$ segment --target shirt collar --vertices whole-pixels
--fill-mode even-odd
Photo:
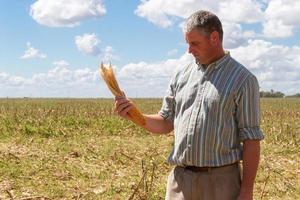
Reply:
[[[228,60],[229,57],[230,59],[230,52],[225,50],[225,55],[219,59],[215,61],[214,62],[207,65],[208,64],[204,65],[199,63],[197,63],[198,67],[198,69],[201,69],[201,71],[205,71],[206,69],[211,68],[217,69],[221,67],[226,60]]]

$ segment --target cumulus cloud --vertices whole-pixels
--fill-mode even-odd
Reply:
[[[27,50],[25,50],[24,55],[23,55],[19,58],[24,59],[40,58],[46,58],[47,56],[48,55],[39,52],[39,50],[33,47],[30,42],[27,42]]]
[[[135,11],[135,14],[146,19],[156,25],[165,28],[169,27],[177,23],[182,29],[183,25],[183,21],[192,13],[198,10],[208,10],[217,14],[222,20],[225,32],[225,46],[229,48],[234,48],[246,42],[250,38],[258,34],[253,30],[244,31],[239,23],[256,23],[262,21],[264,18],[263,6],[264,4],[257,1],[249,0],[226,0],[222,1],[212,0],[149,0],[147,1],[142,1]]]
[[[119,58],[118,56],[114,54],[114,50],[111,46],[107,46],[102,50],[100,55],[103,62],[109,62],[113,60],[118,60]]]
[[[177,54],[178,53],[178,49],[171,49],[171,50],[167,52],[168,57],[169,56],[173,56]]]
[[[142,81],[144,81],[144,79],[155,79],[161,78],[170,77],[172,73],[181,67],[192,61],[193,59],[191,55],[187,53],[186,53],[177,59],[167,59],[166,61],[162,61],[157,63],[148,63],[144,62],[134,63],[130,63],[122,67],[118,73],[118,74],[120,78],[136,80],[139,79],[143,79]]]
[[[282,45],[278,45],[262,40],[252,39],[245,42],[244,45],[237,48],[230,49],[231,55],[240,62],[247,67],[250,71],[256,75],[260,84],[261,90],[269,90],[273,89],[277,91],[281,91],[288,95],[291,94],[299,93],[300,77],[300,46],[296,46],[290,47]],[[117,71],[117,75],[126,93],[130,96],[162,97],[171,76],[174,72],[194,59],[188,54],[186,53],[177,59],[170,59],[155,63],[137,62],[139,63],[130,63],[124,66]]]
[[[73,27],[79,25],[82,20],[93,17],[98,17],[103,16],[106,12],[104,5],[101,0],[38,0],[31,5],[30,12],[30,16],[36,21],[40,24],[50,27]]]
[[[262,4],[256,1],[246,0],[225,0],[220,2],[216,0],[149,0],[147,1],[142,1],[135,11],[135,14],[141,17],[145,18],[156,25],[160,26],[164,28],[168,27],[172,25],[176,22],[177,18],[184,19],[197,10],[209,10],[215,13],[223,19],[224,21],[237,23],[241,22],[246,23],[252,23],[257,22],[263,19]]]
[[[66,96],[71,97],[105,97],[112,96],[107,87],[99,75],[98,69],[85,68],[73,69],[69,63],[63,60],[53,62],[53,68],[44,73],[38,73],[29,78],[14,76],[4,72],[0,72],[0,86],[1,84],[0,96],[31,96],[31,95],[39,97],[62,97]],[[121,67],[113,66],[116,75],[121,87],[129,97],[162,97],[164,94],[171,76],[175,70],[183,66],[193,59],[189,54],[185,54],[177,59],[168,59],[168,60],[155,63],[148,63],[144,62],[132,63],[127,64]]]
[[[225,49],[226,48],[234,48],[246,43],[248,38],[250,38],[255,37],[256,33],[254,32],[249,31],[247,32],[242,30],[242,28],[240,24],[233,23],[229,23],[225,22],[226,23],[223,23],[224,36],[223,41]]]
[[[0,72],[0,84],[2,87],[2,89],[7,86],[12,86],[16,87],[32,84],[32,81],[23,77],[19,76],[14,76],[9,74],[5,72]]]
[[[97,37],[96,34],[92,33],[94,34],[85,34],[82,36],[76,36],[75,39],[75,43],[79,51],[83,52],[84,54],[91,55],[98,55],[100,52],[100,46],[99,48],[100,41]]]
[[[12,94],[17,94],[20,96],[27,96],[31,93],[36,96],[61,96],[84,97],[103,97],[112,96],[104,83],[100,78],[97,69],[85,68],[74,69],[69,63],[64,60],[53,62],[53,68],[46,72],[35,74],[30,78],[11,75],[5,72],[0,72],[0,83],[1,87],[0,96],[8,96],[10,90]],[[237,48],[230,49],[231,55],[248,68],[253,73],[256,75],[260,84],[261,90],[271,90],[280,91],[286,94],[292,94],[299,93],[300,77],[300,46],[295,46],[291,47],[287,46],[274,44],[263,40],[253,39],[245,42],[245,44]],[[115,73],[121,87],[129,97],[162,97],[165,93],[165,91],[172,75],[175,71],[179,70],[194,59],[190,54],[186,53],[176,59],[169,59],[158,62],[151,63],[145,62],[129,63],[123,66],[114,66]]]
[[[208,10],[217,14],[223,22],[225,31],[228,41],[224,40],[229,48],[233,48],[243,44],[250,38],[257,36],[269,38],[286,38],[294,35],[300,24],[300,18],[296,17],[300,11],[300,1],[288,0],[264,0],[260,1],[254,0],[225,0],[221,1],[215,0],[147,0],[141,2],[135,11],[135,14],[146,19],[152,23],[163,28],[170,27],[178,22],[180,27],[183,25],[182,21],[188,17],[192,13],[197,10]],[[262,25],[262,34],[255,33],[256,30],[249,30],[245,31],[241,29],[241,24],[252,24],[254,23],[258,23]]]
[[[72,70],[68,62],[61,60],[62,61],[57,61],[52,64],[55,66],[46,73],[42,73],[34,74],[31,79],[33,84],[41,84],[50,87],[55,87],[74,86],[83,83],[91,83],[95,82],[96,78],[95,73],[96,75],[97,71],[94,71],[89,68],[87,68]]]
[[[121,83],[124,87],[124,91],[125,91],[127,95],[131,96],[146,97],[162,97],[165,93],[169,81],[172,75],[176,71],[192,61],[193,59],[191,55],[186,53],[176,59],[167,59],[167,60],[155,63],[140,62],[136,63],[130,63],[124,66],[119,70],[117,71],[117,75],[119,78]]]
[[[64,60],[61,60],[53,62],[53,64],[55,67],[59,67],[66,68],[70,66],[68,62]]]
[[[269,90],[273,89],[277,91],[281,91],[287,94],[292,94],[299,93],[300,77],[300,46],[296,46],[290,47],[282,45],[278,45],[262,40],[253,39],[245,42],[244,45],[237,48],[230,49],[231,55],[248,68],[253,73],[257,76],[262,90]],[[174,72],[194,59],[188,54],[186,53],[177,59],[170,59],[155,63],[137,62],[139,63],[130,63],[124,66],[117,71],[117,75],[121,83],[124,87],[125,92],[130,96],[147,96],[162,97],[171,76]]]
[[[238,23],[253,23],[261,21],[264,17],[264,14],[262,10],[263,5],[258,2],[259,1],[251,0],[224,0],[226,1],[221,1],[219,4],[218,11],[217,9],[216,13],[222,20],[229,22]]]
[[[98,56],[100,57],[103,62],[108,62],[114,60],[118,60],[119,58],[118,56],[114,54],[114,50],[113,47],[109,46],[102,48],[100,46],[101,41],[98,38],[95,33],[91,33],[93,34],[85,34],[81,36],[76,36],[75,39],[75,43],[79,51],[87,55]]]
[[[261,89],[266,90],[275,89],[283,92],[289,94],[299,92],[300,78],[300,46],[295,46],[291,47],[280,45],[275,45],[269,42],[262,40],[249,40],[246,45],[236,48],[231,50],[231,54],[236,58],[258,77],[260,83]]]
[[[294,34],[295,30],[300,24],[300,17],[294,17],[299,15],[300,11],[300,1],[288,0],[273,0],[271,1],[270,1],[267,8],[265,12],[266,17],[266,21],[263,24],[263,32],[266,37],[273,38],[279,38],[292,36]]]
[[[295,46],[291,47],[283,45],[277,45],[264,40],[253,39],[245,41],[244,45],[230,49],[231,55],[240,62],[247,67],[250,71],[256,75],[260,84],[261,90],[269,90],[273,89],[277,91],[281,91],[288,95],[291,94],[299,93],[300,77],[300,46]],[[170,59],[155,63],[137,62],[139,63],[130,63],[124,66],[117,71],[117,75],[126,93],[130,96],[147,96],[162,97],[171,76],[174,72],[187,64],[194,59],[188,54],[186,53],[177,59]]]
[[[285,38],[293,35],[293,32],[295,27],[290,25],[286,25],[280,20],[276,20],[270,20],[266,21],[263,25],[263,32],[264,36],[268,37],[269,38]]]
[[[135,14],[146,19],[154,24],[164,28],[166,28],[172,25],[176,22],[177,17],[182,18],[186,18],[191,13],[201,8],[201,7],[211,9],[218,5],[213,1],[191,0],[149,0],[147,1],[142,1],[135,11]]]
[[[0,86],[1,84],[4,85],[6,84],[8,79],[9,79],[9,74],[5,72],[0,72]]]
[[[84,97],[109,96],[109,93],[106,89],[104,83],[101,83],[97,69],[92,69],[87,67],[74,69],[69,63],[63,60],[53,62],[53,68],[46,72],[33,74],[31,77],[14,76],[5,72],[0,72],[0,85],[1,87],[0,96],[4,97],[8,96],[15,97],[31,96],[38,97]]]

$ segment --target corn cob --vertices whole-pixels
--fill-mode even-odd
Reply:
[[[115,97],[116,96],[124,96],[124,95],[118,84],[112,69],[111,63],[107,70],[106,66],[105,68],[102,62],[99,68],[99,70],[100,74],[106,83],[108,87]],[[146,121],[144,117],[137,107],[134,105],[133,107],[128,113],[132,119],[132,121],[142,126],[146,124]]]

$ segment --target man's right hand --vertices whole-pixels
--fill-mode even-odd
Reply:
[[[164,118],[158,114],[154,114],[152,115],[142,115],[144,116],[146,120],[146,125],[142,127],[153,133],[156,133],[163,134],[171,132],[174,128],[173,126],[173,122],[168,120],[164,120]],[[124,95],[125,96],[121,96],[115,97],[115,110],[118,114],[121,117],[132,121],[132,119],[129,114],[128,112],[134,107],[133,103]]]
[[[129,114],[128,112],[134,107],[133,103],[124,95],[125,96],[119,96],[115,97],[115,112],[119,114],[118,115],[126,119],[130,120],[132,119]]]

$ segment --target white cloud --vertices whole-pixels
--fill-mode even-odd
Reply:
[[[298,16],[300,12],[300,1],[288,0],[273,0],[271,1],[270,1],[267,8],[265,12],[266,17],[266,21],[263,24],[263,32],[266,37],[273,38],[277,38],[288,37],[293,35],[296,29],[300,24],[300,18],[295,16]]]
[[[53,68],[44,73],[38,73],[29,78],[13,76],[4,72],[0,72],[0,86],[1,84],[0,96],[16,96],[20,97],[24,96],[47,97],[105,97],[112,96],[106,85],[100,77],[99,74],[98,69],[93,70],[90,68],[82,68],[73,70],[68,62],[61,60],[53,63]],[[148,63],[144,62],[134,63],[130,63],[119,69],[114,65],[114,70],[121,87],[126,93],[127,96],[152,97],[159,97],[163,96],[167,87],[170,78],[172,74],[178,67],[182,67],[192,59],[190,55],[185,54],[178,59],[170,59],[156,63]]]
[[[300,79],[300,46],[289,47],[282,45],[276,45],[263,40],[247,40],[244,45],[230,50],[232,57],[236,59],[247,67],[252,72],[257,76],[262,90],[269,90],[273,89],[277,91],[281,91],[287,94],[292,94],[299,93]],[[170,59],[156,63],[145,63],[147,62],[131,63],[126,65],[117,71],[117,75],[127,95],[132,96],[137,96],[150,97],[148,96],[162,97],[171,76],[174,72],[176,68],[179,69],[187,64],[192,59],[191,56],[186,53],[177,59]]]
[[[169,56],[173,56],[177,54],[178,53],[178,49],[171,49],[171,50],[167,52],[168,57]]]
[[[107,12],[101,0],[38,0],[31,5],[30,12],[31,17],[40,24],[51,27],[73,27],[79,25],[82,20],[93,17],[98,17],[102,16]]]
[[[75,43],[79,51],[83,52],[84,54],[91,55],[98,55],[100,52],[100,46],[99,48],[100,41],[97,37],[96,34],[92,33],[94,34],[85,34],[82,36],[76,36],[75,39]]]
[[[263,40],[253,40],[245,41],[244,45],[230,50],[232,57],[236,59],[247,67],[252,72],[257,76],[262,90],[270,90],[281,91],[288,95],[291,94],[299,93],[300,79],[300,46],[289,47],[282,45],[276,45]],[[177,59],[168,59],[168,60],[155,63],[145,63],[147,62],[131,63],[126,65],[116,72],[121,85],[128,96],[151,97],[161,97],[163,96],[171,76],[176,70],[184,66],[192,60],[191,56],[186,53]]]
[[[27,42],[27,50],[25,50],[24,55],[19,58],[24,59],[40,58],[46,58],[47,56],[46,54],[40,53],[39,54],[39,50],[33,47],[30,42]]]
[[[186,18],[191,13],[201,8],[204,9],[211,9],[217,6],[216,2],[211,1],[195,0],[149,0],[147,1],[142,1],[135,11],[135,14],[146,19],[154,24],[164,28],[166,28],[174,24],[176,20],[176,17],[182,18]]]
[[[72,97],[105,96],[109,96],[109,92],[104,89],[106,89],[104,84],[100,82],[99,74],[98,70],[93,70],[90,68],[84,67],[86,68],[73,69],[67,61],[61,60],[53,63],[53,68],[46,72],[42,73],[33,74],[32,77],[26,78],[27,77],[17,76],[11,75],[5,72],[0,72],[0,85],[1,87],[0,96],[4,97],[8,96],[15,97],[31,96],[38,97]]]
[[[270,20],[264,23],[263,26],[263,30],[264,36],[265,36],[269,38],[282,38],[289,37],[293,35],[293,32],[294,26],[288,25],[283,24],[282,20],[277,19],[279,20],[274,19],[276,20]]]
[[[255,0],[224,0],[226,1],[222,1],[219,3],[219,7],[216,13],[222,20],[223,21],[231,22],[236,23],[253,23],[261,21],[264,17],[264,14],[262,10],[262,4]]]
[[[61,60],[53,62],[53,65],[56,67],[62,67],[66,68],[69,67],[69,63],[67,61],[63,60]]]
[[[289,25],[300,25],[300,20],[298,17],[294,17],[300,12],[300,3],[299,1],[289,0],[273,0],[271,1],[270,1],[266,10],[266,15],[267,19],[272,19],[276,18],[277,19],[281,19],[284,24]]]
[[[91,33],[93,34],[85,34],[82,36],[76,36],[75,39],[75,43],[77,47],[78,50],[87,55],[99,56],[102,61],[105,62],[109,62],[113,60],[118,60],[119,58],[118,56],[114,54],[114,50],[113,47],[109,46],[106,46],[106,47],[102,49],[100,46],[100,42],[102,42],[98,38],[95,33]]]
[[[173,72],[177,69],[185,65],[193,60],[193,58],[188,53],[184,53],[180,58],[176,59],[170,59],[156,63],[148,63],[144,62],[134,63],[130,63],[121,68],[118,74],[121,78],[130,79],[134,80],[142,78],[144,82],[144,79],[154,79],[161,78],[170,77]]]
[[[293,36],[300,24],[300,18],[296,17],[300,12],[300,1],[288,0],[225,0],[221,1],[215,0],[148,0],[146,1],[142,1],[135,11],[135,14],[146,19],[156,25],[165,28],[169,27],[178,22],[180,27],[182,25],[182,21],[188,17],[192,13],[197,10],[208,10],[213,12],[220,17],[221,20],[224,25],[225,34],[232,36],[233,37],[227,37],[228,41],[223,40],[228,43],[224,45],[232,48],[242,44],[248,39],[258,35],[254,30],[243,31],[240,24],[260,23],[263,28],[261,37],[263,36],[269,38],[284,38]],[[226,31],[226,26],[231,28]]]
[[[118,56],[114,54],[114,49],[110,46],[106,46],[105,49],[104,48],[101,52],[101,58],[103,62],[109,62],[113,60],[118,60],[119,58]]]
[[[42,73],[36,74],[31,78],[32,82],[36,84],[38,83],[46,86],[53,87],[63,87],[67,85],[70,86],[74,86],[83,83],[92,83],[95,81],[94,74],[98,71],[92,71],[91,69],[87,68],[72,70],[68,62],[61,60],[62,61],[57,61],[52,64],[54,64],[54,68],[53,68],[46,73]]]
[[[177,17],[182,19],[186,19],[189,15],[197,10],[209,10],[217,14],[224,21],[238,23],[242,22],[245,23],[252,23],[257,22],[263,19],[262,5],[256,1],[250,0],[225,0],[220,2],[217,0],[150,0],[146,1],[142,1],[135,11],[138,16],[143,17],[154,24],[164,28],[168,27],[172,25],[176,22]]]
[[[0,96],[9,96],[10,93],[16,96],[40,96],[49,97],[54,96],[59,97],[63,96],[76,97],[103,97],[112,96],[107,88],[105,84],[99,76],[98,70],[85,67],[77,69],[73,69],[68,62],[61,60],[53,63],[53,68],[47,72],[35,74],[30,78],[14,76],[4,72],[0,72],[0,83],[1,87]],[[247,40],[244,45],[230,50],[232,57],[236,59],[243,64],[252,72],[257,76],[262,90],[271,90],[280,91],[286,94],[292,94],[299,93],[300,79],[300,46],[296,46],[290,47],[282,45],[278,45],[262,40]],[[162,97],[164,94],[171,76],[176,70],[181,68],[194,59],[190,55],[185,52],[181,57],[153,63],[142,62],[133,63],[129,63],[121,67],[114,66],[116,76],[121,87],[129,97]]]
[[[242,28],[240,24],[233,23],[229,23],[225,22],[226,23],[223,23],[224,34],[223,39],[224,47],[227,48],[234,48],[239,46],[247,42],[247,38],[250,37],[254,36],[250,34],[249,35],[249,32],[247,36],[247,32],[243,32]],[[253,34],[255,34],[254,32]]]
[[[130,63],[126,65],[116,72],[121,84],[120,84],[124,90],[127,96],[150,97],[161,97],[164,95],[171,77],[174,72],[189,63],[193,60],[192,56],[186,53],[177,59],[170,59],[163,61],[155,63],[148,63],[144,62],[134,63]]]
[[[0,84],[3,90],[4,88],[4,87],[8,86],[12,86],[17,87],[27,85],[32,83],[31,80],[29,80],[23,77],[19,76],[14,76],[9,74],[5,72],[0,72]]]
[[[291,47],[280,45],[275,45],[270,42],[268,42],[261,40],[249,40],[247,45],[231,50],[231,55],[247,67],[251,71],[256,75],[260,83],[261,88],[264,90],[268,90],[273,89],[277,91],[281,91],[288,94],[299,92],[300,80],[300,47],[298,46]]]
[[[5,83],[7,80],[9,76],[10,75],[4,72],[0,72],[0,84],[3,83]]]
[[[240,23],[254,23],[262,21],[264,19],[263,4],[252,0],[226,0],[222,1],[214,0],[150,0],[146,1],[142,1],[135,11],[135,14],[146,19],[156,25],[165,28],[172,26],[177,22],[179,22],[179,28],[183,26],[182,21],[188,17],[189,15],[198,10],[209,10],[219,16],[222,21],[225,35],[224,38],[225,46],[229,48],[233,48],[245,43],[248,39],[257,35],[254,30],[243,31]]]
[[[27,80],[27,79],[20,76],[11,76],[8,81],[11,86],[15,86],[19,87],[17,86],[22,86],[28,84],[30,84],[30,80]]]

